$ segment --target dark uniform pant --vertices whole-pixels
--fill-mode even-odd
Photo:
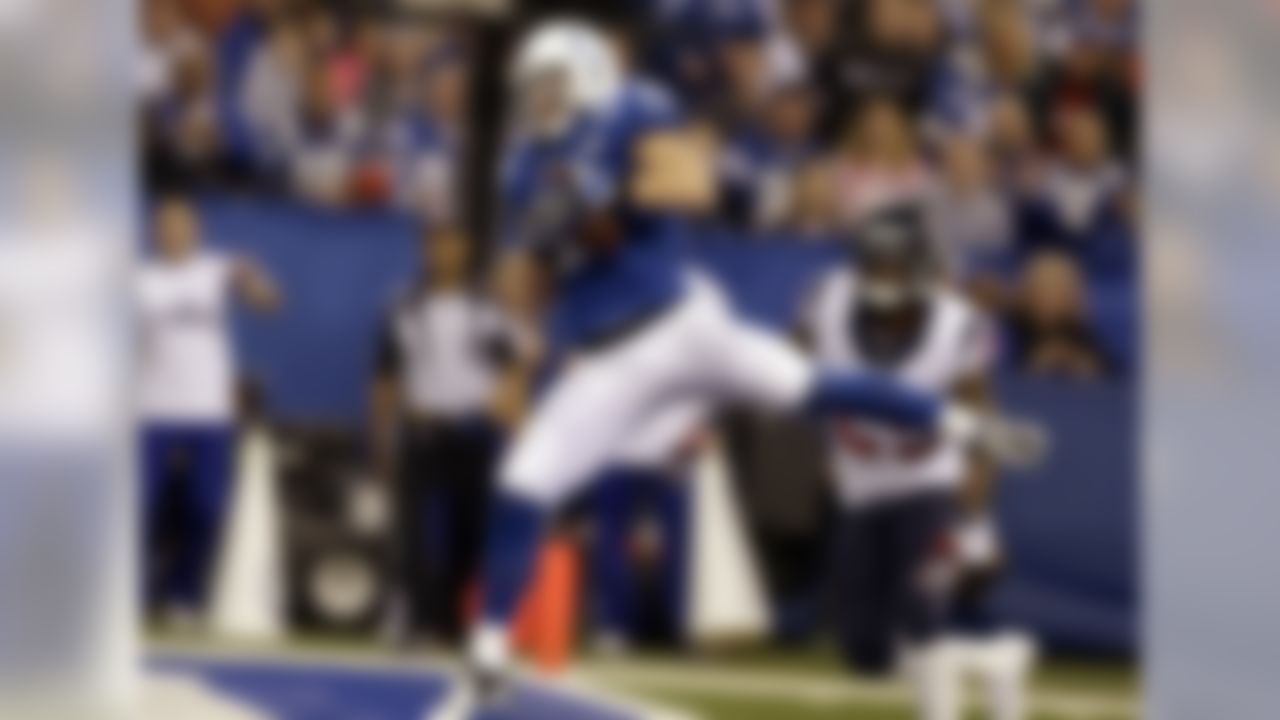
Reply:
[[[233,479],[234,430],[229,423],[156,423],[146,425],[141,441],[144,553],[143,559],[144,595],[149,610],[157,610],[171,604],[193,611],[205,611]],[[164,510],[176,511],[177,517],[161,516]],[[182,504],[173,503],[175,497],[181,498]],[[178,480],[186,480],[180,488]]]
[[[412,632],[430,632],[443,640],[456,641],[463,631],[463,603],[468,585],[475,577],[483,544],[498,433],[483,420],[411,424],[405,431],[396,490],[396,531],[394,540],[398,585],[405,602],[409,627]]]
[[[955,510],[952,493],[927,491],[905,498],[842,511],[833,554],[837,621],[844,658],[855,669],[868,674],[884,674],[894,669],[895,647],[900,640],[917,643],[928,641],[943,627],[946,617],[945,591],[933,570],[938,569]]]

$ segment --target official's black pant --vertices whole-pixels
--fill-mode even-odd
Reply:
[[[403,434],[401,464],[395,492],[396,530],[394,539],[398,588],[404,602],[409,632],[426,633],[447,641],[457,641],[463,632],[463,605],[466,589],[475,576],[485,536],[485,525],[498,440],[493,426],[481,420],[408,424]]]
[[[845,660],[855,669],[868,674],[885,674],[893,669],[898,640],[925,642],[936,634],[946,621],[946,588],[939,586],[938,578],[930,571],[936,569],[956,510],[951,492],[933,491],[879,504],[842,511],[833,555],[837,622]]]

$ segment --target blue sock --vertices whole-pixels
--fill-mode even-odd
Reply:
[[[944,404],[934,395],[911,389],[892,380],[863,373],[830,373],[822,376],[815,382],[805,403],[806,410],[821,415],[849,415],[862,417],[897,426],[903,429],[928,431],[936,428]]]
[[[542,535],[546,511],[532,502],[500,492],[491,509],[483,571],[484,598],[482,611],[484,620],[506,624],[513,618],[531,574]]]

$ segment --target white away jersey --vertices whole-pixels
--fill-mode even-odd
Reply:
[[[920,341],[893,366],[877,366],[867,360],[854,335],[854,319],[857,276],[850,270],[841,270],[825,278],[817,287],[806,310],[804,322],[812,340],[815,359],[824,369],[871,370],[885,374],[913,388],[946,395],[962,379],[985,370],[994,354],[994,336],[987,319],[968,301],[952,291],[940,291],[933,300]],[[962,481],[967,465],[967,449],[958,441],[905,433],[867,420],[835,419],[828,426],[831,460],[842,503],[853,506],[903,497],[924,489],[954,487]]]
[[[137,286],[141,344],[139,381],[141,414],[145,420],[176,422],[227,422],[233,418],[235,369],[229,323],[232,267],[231,259],[213,253],[203,252],[178,263],[154,259],[145,260],[140,269]]]

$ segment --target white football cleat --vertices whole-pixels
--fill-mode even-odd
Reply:
[[[976,672],[985,686],[989,715],[994,720],[1024,720],[1028,717],[1027,698],[1029,677],[1036,662],[1037,648],[1033,639],[1026,635],[1015,632],[1006,632],[987,641],[987,646],[982,652],[982,661]]]
[[[423,720],[471,720],[479,706],[472,683],[465,677],[451,679],[445,698],[435,707],[430,710]]]

